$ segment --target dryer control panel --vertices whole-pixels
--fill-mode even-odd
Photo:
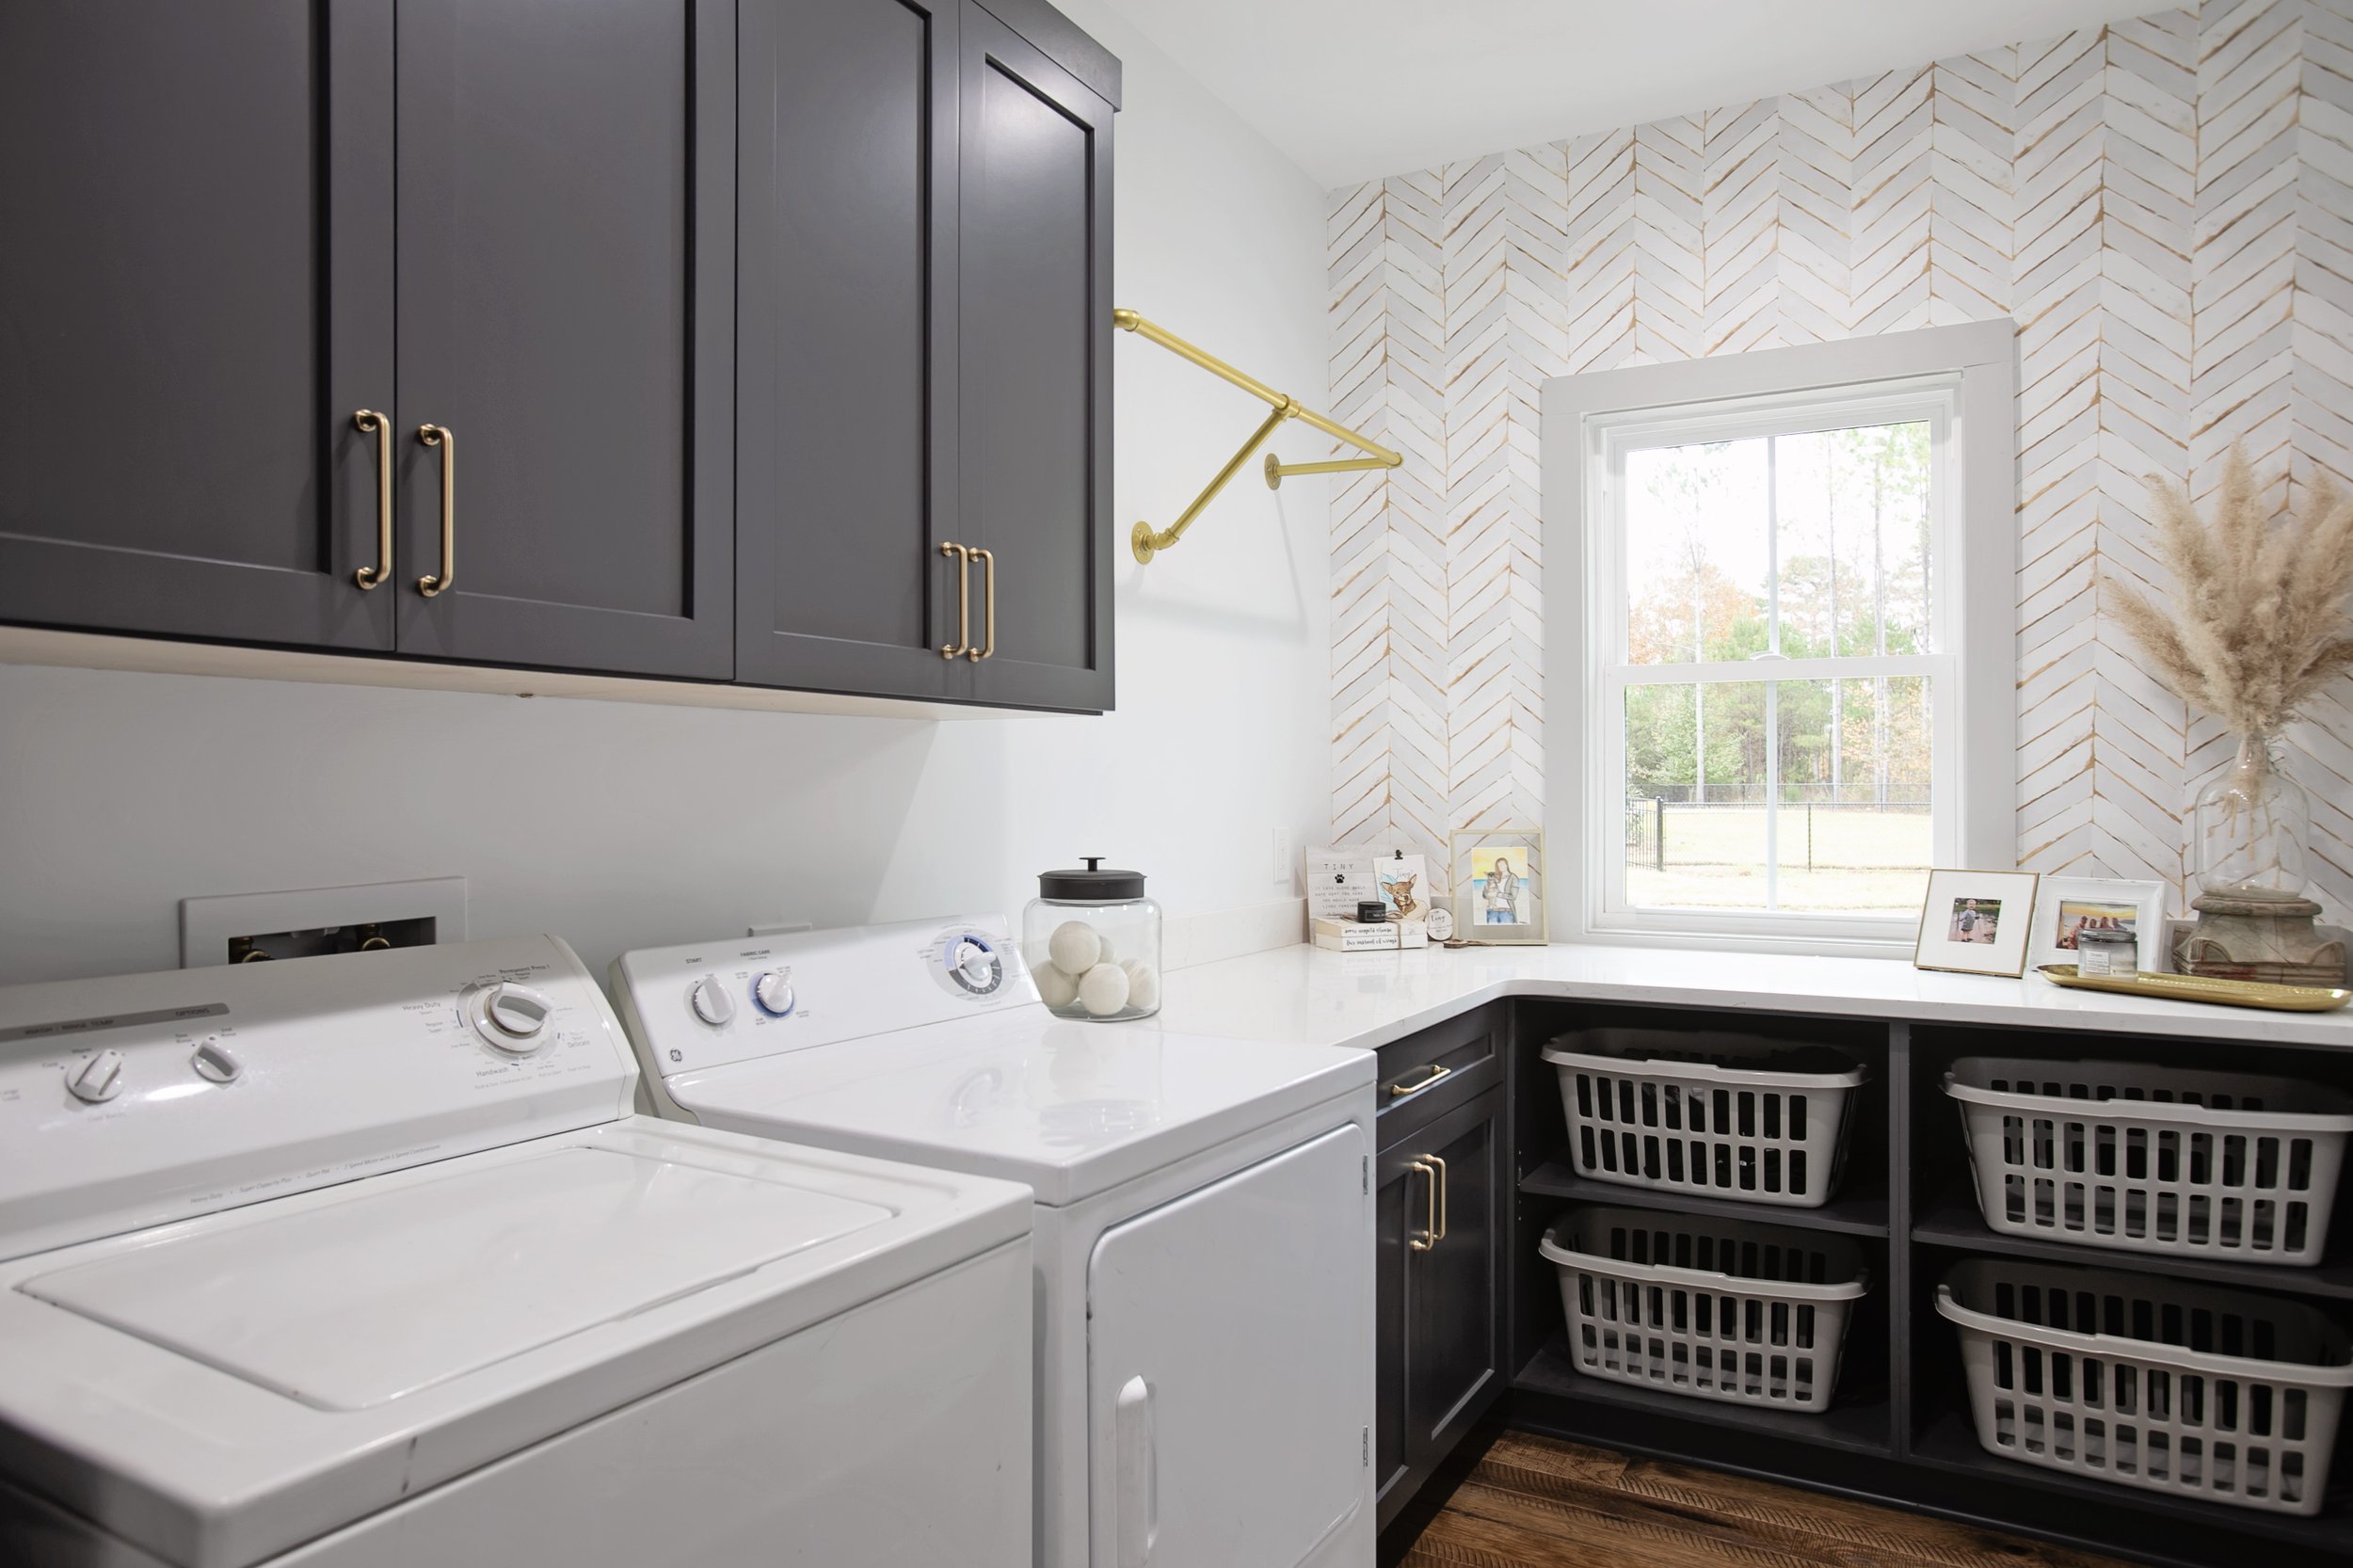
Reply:
[[[0,1259],[611,1120],[628,1113],[637,1076],[624,1038],[592,978],[559,938],[531,936],[0,988]]]
[[[663,1076],[908,1028],[1040,1000],[1005,916],[986,915],[722,941],[630,952],[615,963],[611,975],[613,994],[652,1071]]]

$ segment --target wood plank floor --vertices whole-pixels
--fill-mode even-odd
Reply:
[[[1401,1568],[2125,1568],[2110,1560],[1935,1519],[1664,1462],[1643,1459],[1530,1434],[1505,1432],[1497,1439],[1401,1560]]]

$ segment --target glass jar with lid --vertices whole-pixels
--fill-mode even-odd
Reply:
[[[1022,934],[1024,956],[1045,1004],[1058,1016],[1116,1022],[1157,1014],[1160,1005],[1162,919],[1160,907],[1144,894],[1144,878],[1141,872],[1103,869],[1100,856],[1086,856],[1084,869],[1048,872],[1039,875],[1039,896],[1025,908]]]

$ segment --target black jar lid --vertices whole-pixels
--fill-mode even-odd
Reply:
[[[1109,902],[1142,898],[1144,891],[1144,875],[1137,872],[1101,869],[1102,856],[1082,856],[1086,863],[1085,869],[1062,870],[1039,873],[1040,897],[1049,900],[1068,902]]]

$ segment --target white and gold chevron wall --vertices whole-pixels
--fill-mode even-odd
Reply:
[[[1337,416],[1403,452],[1404,467],[1336,486],[1332,509],[1334,834],[1342,840],[1390,840],[1442,853],[1450,826],[1543,822],[1538,386],[1557,375],[2008,315],[2019,324],[2018,861],[2038,870],[2184,881],[2186,805],[2223,756],[2220,734],[2149,680],[2101,599],[2103,571],[2160,584],[2144,518],[2143,473],[2213,487],[2230,443],[2243,440],[2261,472],[2353,476],[2353,0],[2210,0],[2185,9],[1781,97],[1409,173],[1333,193],[1330,200],[1331,392]],[[2353,683],[2297,731],[2291,767],[2313,795],[2318,890],[2337,917],[2353,915]]]

